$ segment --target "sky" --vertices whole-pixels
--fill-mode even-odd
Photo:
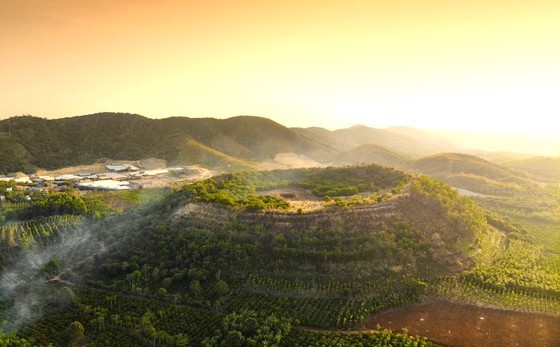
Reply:
[[[430,129],[476,130],[540,134],[555,137],[559,132],[560,96],[560,0],[393,0],[195,0],[176,1],[112,0],[0,0],[0,119],[25,114],[49,118],[67,117],[106,111],[137,113],[152,118],[175,116],[226,118],[242,114],[267,117],[287,126],[320,126],[333,129],[359,124],[377,127],[401,125]]]

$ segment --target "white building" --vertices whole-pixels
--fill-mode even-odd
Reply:
[[[139,171],[139,168],[133,165],[129,164],[128,164],[112,163],[114,164],[107,165],[105,166],[107,170],[114,172],[118,172],[129,171],[127,172],[134,171]]]

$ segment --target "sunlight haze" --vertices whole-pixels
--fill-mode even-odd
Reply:
[[[557,132],[560,105],[557,100],[560,89],[560,2],[547,0],[527,1],[327,1],[153,1],[0,0],[1,85],[0,119],[26,114],[50,118],[66,117],[104,111],[131,112],[155,118],[178,116],[223,118],[239,115],[252,115],[268,117],[287,126],[320,126],[332,129],[361,124],[377,127],[403,125],[429,129],[449,129],[544,134],[552,138]]]

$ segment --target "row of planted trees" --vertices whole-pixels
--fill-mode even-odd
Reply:
[[[462,302],[477,305],[483,304],[502,309],[511,310],[522,312],[543,313],[557,316],[560,315],[560,300],[557,295],[547,294],[541,294],[508,288],[499,288],[492,286],[485,286],[467,277],[450,277],[441,280],[430,289],[428,295],[436,298]]]

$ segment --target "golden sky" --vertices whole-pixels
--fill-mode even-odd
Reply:
[[[477,129],[502,131],[559,133],[560,103],[560,0],[444,0],[191,0],[181,1],[109,0],[0,0],[0,118],[24,114],[53,118],[109,111],[137,113],[150,117],[186,116],[222,118],[244,114],[269,117],[287,126],[318,126],[340,128],[359,123],[372,126],[406,125],[424,128]]]

